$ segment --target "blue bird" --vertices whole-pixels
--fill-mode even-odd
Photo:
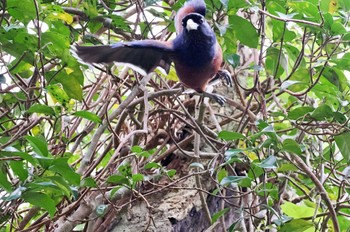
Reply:
[[[175,17],[175,26],[177,35],[175,39],[171,41],[144,40],[129,42],[119,42],[111,45],[93,46],[74,46],[73,51],[75,56],[85,63],[111,63],[113,62],[125,64],[141,74],[145,75],[151,72],[157,67],[161,67],[168,73],[172,62],[174,62],[174,66],[177,74],[183,85],[216,100],[222,106],[226,101],[224,97],[216,94],[206,92],[207,83],[222,77],[228,85],[232,86],[232,82],[231,77],[227,71],[220,70],[221,65],[223,60],[222,55],[222,50],[216,39],[215,33],[204,18],[206,11],[206,6],[204,0],[190,0],[180,8]]]

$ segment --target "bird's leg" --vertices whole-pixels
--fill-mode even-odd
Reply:
[[[226,86],[232,87],[233,86],[232,77],[231,79],[231,74],[226,70],[219,70],[215,76],[210,80],[209,84],[215,84],[219,79],[223,81]]]
[[[217,94],[207,92],[203,91],[205,92],[199,93],[201,94],[205,97],[208,97],[214,100],[222,106],[226,103],[226,101],[225,97],[222,96]]]
[[[201,96],[210,98],[214,100],[222,106],[225,104],[226,100],[223,96],[216,94],[204,91],[200,92],[196,92],[196,91],[192,89],[188,89],[184,91],[183,94],[192,96],[195,95],[199,95]]]

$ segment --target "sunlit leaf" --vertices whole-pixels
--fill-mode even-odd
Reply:
[[[241,139],[245,139],[246,137],[240,133],[236,132],[226,131],[221,131],[220,133],[219,131],[218,138],[225,139],[223,140],[229,141]]]
[[[241,43],[249,47],[253,48],[257,48],[258,44],[258,35],[256,30],[250,22],[243,18],[236,15],[233,15],[229,16],[229,21],[230,25],[234,25],[232,27],[228,28],[227,33],[229,37],[231,35],[238,39]]]
[[[36,18],[36,8],[34,4],[38,3],[36,1],[26,0],[21,0],[20,3],[16,0],[7,0],[7,9],[10,14],[11,15],[16,18],[16,19],[25,21],[26,22],[35,18]]]
[[[297,205],[293,203],[289,202],[284,202],[281,206],[281,208],[285,214],[296,219],[300,218],[311,217],[314,215],[316,209],[302,205]]]
[[[159,164],[154,162],[150,162],[148,163],[143,167],[146,169],[159,168],[162,166]]]
[[[87,111],[76,111],[73,115],[83,118],[87,119],[93,122],[100,123],[102,122],[102,119],[97,115],[91,112]]]
[[[279,232],[291,232],[289,231],[298,232],[302,232],[309,231],[309,229],[315,230],[315,226],[313,222],[301,219],[294,219],[296,220],[292,220],[283,225],[279,230]]]
[[[228,174],[228,172],[223,168],[222,168],[218,171],[217,176],[217,181],[220,182],[221,182],[223,178],[225,178]]]

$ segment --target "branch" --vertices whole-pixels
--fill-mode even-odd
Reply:
[[[328,195],[325,189],[320,181],[314,174],[312,171],[300,157],[294,154],[291,154],[292,159],[299,165],[297,167],[301,168],[312,180],[316,186],[316,187],[320,192],[320,194],[322,198],[325,202],[329,211],[330,216],[332,220],[334,229],[335,232],[339,232],[340,230],[339,224],[337,218],[336,212]]]
[[[126,40],[130,40],[132,39],[130,35],[124,31],[116,27],[111,23],[113,22],[110,18],[106,18],[101,16],[97,16],[97,17],[93,18],[103,23],[103,26],[112,30],[117,34],[122,35]],[[83,11],[72,7],[62,7],[62,8],[65,12],[79,16],[83,21],[87,21],[89,20],[89,16]]]
[[[318,27],[322,27],[322,24],[320,23],[316,23],[309,21],[297,19],[294,19],[282,18],[269,13],[270,12],[265,11],[261,9],[257,10],[261,13],[266,15],[274,19],[285,22],[289,22],[300,23],[309,25]]]

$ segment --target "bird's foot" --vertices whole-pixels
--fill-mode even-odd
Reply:
[[[223,81],[225,85],[229,87],[233,87],[233,84],[230,72],[226,70],[219,70],[214,78],[221,79]]]
[[[223,96],[216,94],[207,92],[203,92],[203,96],[206,97],[208,97],[214,100],[221,106],[223,106],[226,102],[225,96],[224,98]]]

